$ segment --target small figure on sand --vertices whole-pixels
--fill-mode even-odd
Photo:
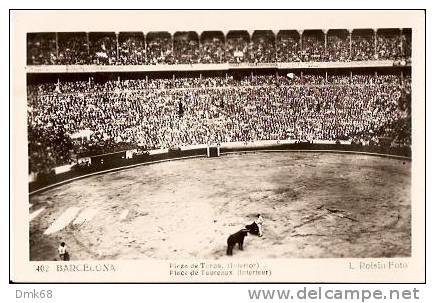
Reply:
[[[61,261],[69,261],[69,254],[67,250],[66,244],[65,242],[61,242],[58,248],[58,250],[59,256]]]
[[[252,224],[244,226],[247,228],[251,234],[257,235],[260,237],[264,236],[263,235],[263,226],[264,220],[261,214],[257,214],[256,218]]]

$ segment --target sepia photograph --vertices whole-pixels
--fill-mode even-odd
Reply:
[[[15,276],[25,280],[48,281],[233,282],[299,282],[303,281],[342,282],[358,281],[371,282],[419,281],[424,278],[424,148],[425,81],[424,68],[424,13],[418,11],[50,11],[17,11],[11,39],[17,50],[12,61],[16,125],[21,149],[15,159],[20,186],[14,187],[20,198],[12,200]],[[129,269],[154,266],[145,276],[129,276]],[[294,268],[305,272],[300,278]]]

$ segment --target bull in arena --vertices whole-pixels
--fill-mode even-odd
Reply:
[[[242,229],[237,232],[229,236],[227,240],[227,250],[226,254],[231,256],[233,251],[233,247],[237,244],[238,244],[240,250],[243,250],[243,245],[244,239],[248,234],[249,229]]]

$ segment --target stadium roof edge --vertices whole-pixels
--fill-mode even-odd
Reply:
[[[199,34],[204,31],[215,30],[226,32],[230,30],[246,30],[250,32],[266,29],[276,31],[290,29],[302,30],[307,29],[332,29],[367,28],[398,28],[409,27],[407,20],[408,13],[404,11],[374,11],[358,12],[338,10],[325,11],[307,10],[216,10],[174,11],[154,10],[151,11],[99,11],[97,15],[94,11],[83,11],[79,14],[67,11],[58,11],[54,14],[44,14],[44,22],[40,22],[40,13],[36,13],[26,16],[29,24],[33,24],[32,31],[39,32],[48,32],[54,30],[59,31],[142,31],[146,32],[157,31],[167,31],[173,33],[177,31],[195,31]],[[94,21],[98,16],[98,22]]]

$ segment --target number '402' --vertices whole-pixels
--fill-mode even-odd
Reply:
[[[48,272],[49,267],[45,265],[39,265],[36,267],[36,271],[39,272]]]

